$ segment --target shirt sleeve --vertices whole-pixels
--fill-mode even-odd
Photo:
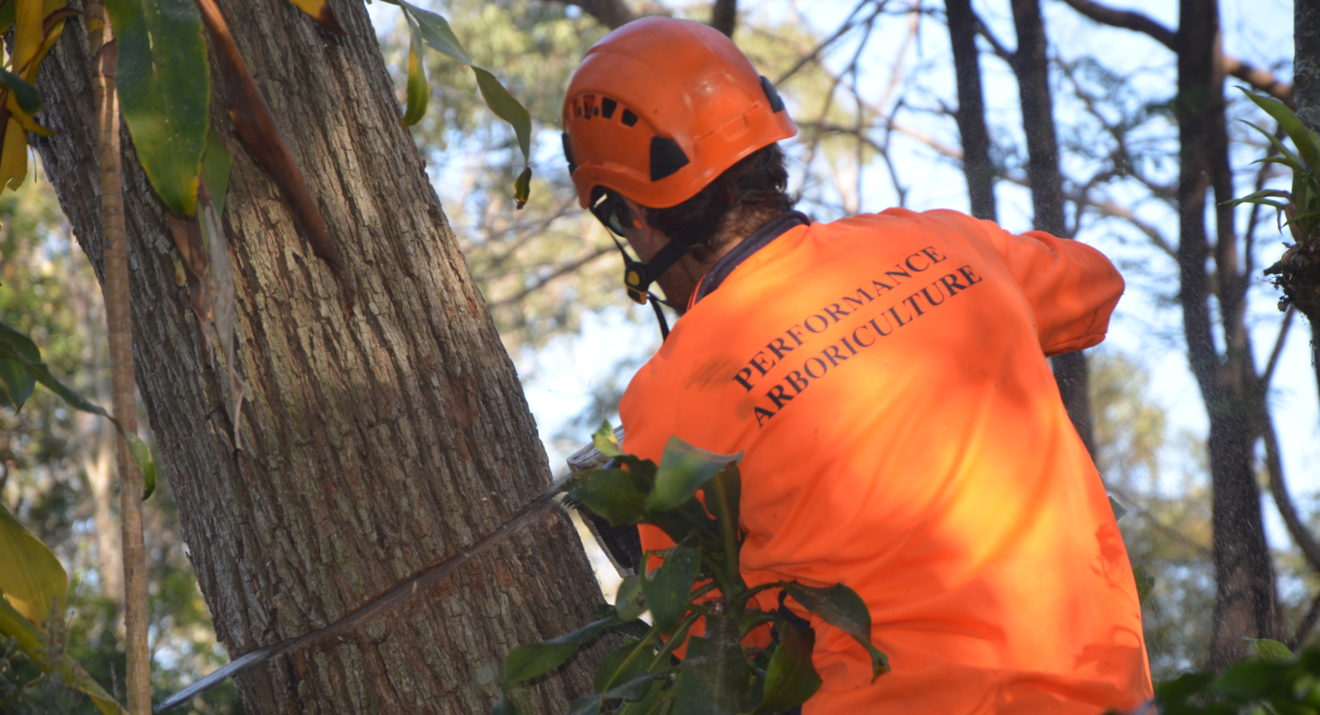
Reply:
[[[1073,239],[1060,238],[1042,231],[1012,234],[991,221],[977,219],[950,211],[939,211],[944,221],[953,216],[994,248],[1020,287],[1034,314],[1041,348],[1047,357],[1093,346],[1102,341],[1107,331],[1110,317],[1124,289],[1124,280],[1112,262],[1099,250]]]

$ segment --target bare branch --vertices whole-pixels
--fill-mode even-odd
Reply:
[[[1171,50],[1175,49],[1175,31],[1162,25],[1150,17],[1139,12],[1118,10],[1090,0],[1064,0],[1065,3],[1084,16],[1096,22],[1114,27],[1132,30],[1145,34]],[[1221,55],[1220,59],[1226,73],[1247,83],[1256,90],[1267,93],[1288,104],[1293,105],[1293,86],[1281,80],[1267,69],[1257,67],[1234,57]]]
[[[637,17],[626,5],[622,0],[552,0],[562,4],[576,6],[580,8],[603,25],[611,29],[615,29]]]
[[[1296,311],[1295,307],[1290,306],[1286,313],[1278,335],[1269,357],[1263,373],[1258,382],[1258,388],[1262,394],[1268,391],[1269,387],[1292,323]]]
[[[1282,468],[1278,438],[1271,419],[1262,396],[1257,405],[1260,418],[1260,430],[1265,446],[1267,471],[1269,476],[1269,489],[1290,534],[1309,565],[1320,573],[1320,545],[1299,515],[1287,487]]]
[[[1318,593],[1312,600],[1305,615],[1290,640],[1287,644],[1290,649],[1295,649],[1309,636],[1310,632],[1314,627],[1320,615],[1320,593]]]

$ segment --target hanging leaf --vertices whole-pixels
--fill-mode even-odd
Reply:
[[[678,507],[692,497],[696,491],[728,464],[739,459],[741,454],[725,455],[712,452],[693,446],[676,437],[671,437],[665,448],[656,476],[655,484],[646,504],[647,512],[661,512]]]
[[[66,602],[68,584],[66,572],[52,551],[18,522],[4,505],[0,503],[0,592],[18,612],[44,630],[44,625],[53,612],[62,617]]]
[[[12,117],[8,117],[9,111],[3,110],[0,114],[5,116],[3,142],[0,146],[0,189],[9,188],[16,188],[21,185],[27,174],[27,135],[18,121]]]
[[[668,633],[677,626],[687,608],[700,562],[700,550],[679,545],[663,552],[663,561],[660,566],[649,573],[643,578],[641,586],[655,625],[662,633]]]
[[[405,17],[420,33],[428,45],[458,61],[471,66],[472,62],[446,19],[438,14],[403,1],[394,2],[404,10]]]
[[[87,400],[53,376],[42,360],[38,348],[27,336],[0,322],[0,376],[5,379],[4,392],[10,389],[7,375],[16,369],[21,369],[33,380],[51,390],[67,404],[73,408],[109,419],[122,436],[129,441],[131,456],[148,481],[144,497],[149,496],[155,485],[156,473],[156,461],[151,449],[136,435],[125,431],[120,422],[99,406]]]
[[[404,126],[413,126],[424,116],[429,96],[429,88],[422,58],[423,42],[419,29],[414,25],[410,25],[411,35],[407,64],[406,94],[406,109],[401,121]]]
[[[513,194],[518,208],[524,206],[529,197],[531,176],[530,159],[531,124],[530,113],[499,81],[489,70],[474,64],[445,18],[433,12],[416,6],[403,0],[384,0],[400,7],[411,29],[426,45],[470,67],[475,76],[479,91],[488,107],[513,128],[526,165],[515,180]],[[412,51],[409,56],[408,86],[409,106],[404,117],[412,115]]]
[[[209,125],[209,72],[200,16],[193,0],[106,0],[106,7],[118,40],[118,75],[116,85],[121,99],[122,113],[139,159],[152,186],[165,205],[174,213],[186,216],[195,214],[202,159]]]
[[[332,33],[342,36],[346,34],[326,0],[288,0],[295,6],[313,18],[319,24]]]
[[[857,593],[841,583],[827,588],[815,588],[796,583],[787,583],[782,587],[794,600],[829,624],[838,628],[852,636],[869,653],[872,663],[873,679],[889,669],[887,657],[873,645],[870,638],[871,628],[870,615],[865,603]]]

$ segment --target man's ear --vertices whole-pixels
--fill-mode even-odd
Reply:
[[[622,197],[629,210],[630,215],[627,220],[629,230],[628,234],[629,240],[641,256],[645,256],[644,261],[655,254],[669,242],[669,237],[658,229],[650,225],[646,219],[648,209],[626,197]]]

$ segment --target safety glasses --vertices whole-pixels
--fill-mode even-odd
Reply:
[[[593,200],[589,208],[595,217],[608,229],[620,237],[624,236],[624,228],[632,223],[632,216],[623,198],[619,195],[607,190],[600,190]]]

